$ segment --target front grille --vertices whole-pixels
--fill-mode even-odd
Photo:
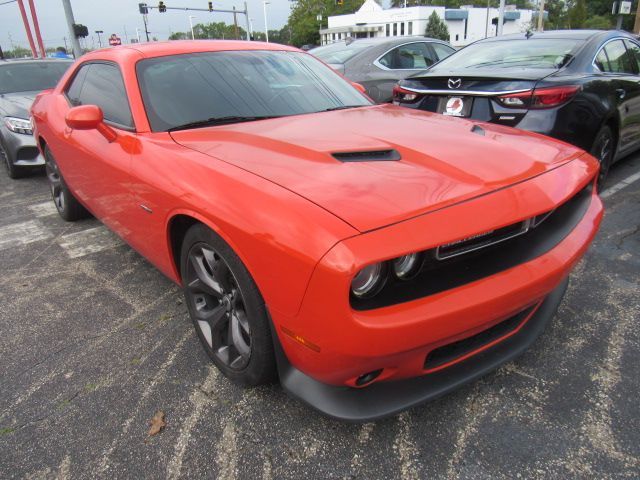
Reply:
[[[560,243],[575,227],[583,217],[591,202],[592,186],[590,182],[586,187],[563,204],[550,212],[546,212],[524,222],[520,222],[471,238],[466,239],[421,252],[424,260],[421,270],[415,277],[407,281],[401,281],[390,275],[382,291],[373,298],[357,298],[351,294],[350,300],[351,306],[356,310],[369,310],[414,300],[464,285],[495,274],[531,260],[544,254]],[[523,233],[513,234],[521,231],[525,223],[529,223]],[[486,245],[479,245],[490,239]]]
[[[490,343],[507,335],[517,329],[522,323],[534,310],[535,306],[531,306],[493,326],[474,335],[469,337],[437,348],[428,353],[423,366],[425,370],[430,370],[453,361]]]

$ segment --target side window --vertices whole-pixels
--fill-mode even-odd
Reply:
[[[87,64],[88,65],[81,66],[74,77],[69,85],[66,90],[66,95],[72,105],[76,106],[80,105],[80,95],[85,78],[89,69],[91,65]]]
[[[455,50],[455,49],[439,43],[431,43],[431,45],[435,52],[437,57],[437,61],[443,60],[445,58],[449,56],[456,51]]]
[[[604,49],[606,52],[609,61],[611,72],[616,73],[635,73],[634,69],[632,65],[630,56],[622,40],[614,40],[605,45]]]
[[[390,69],[422,69],[431,66],[435,61],[424,43],[413,43],[411,44],[403,45],[395,48],[383,56],[378,62]]]
[[[81,104],[85,105],[89,104],[99,106],[102,110],[104,115],[104,119],[119,125],[127,127],[133,127],[132,117],[122,77],[118,68],[114,65],[98,63],[90,64],[90,69],[86,75],[79,99]]]
[[[640,72],[640,46],[637,44],[628,40],[625,40],[625,44],[630,57],[630,61],[632,62],[635,72],[636,73]]]
[[[595,64],[601,72],[610,72],[612,71],[607,57],[604,49],[601,49],[597,55],[595,59]]]

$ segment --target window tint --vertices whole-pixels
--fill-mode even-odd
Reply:
[[[158,131],[212,118],[231,117],[282,116],[317,112],[335,108],[372,105],[369,101],[331,69],[310,55],[296,52],[259,51],[246,51],[209,52],[178,55],[142,60],[137,65],[137,74],[146,111],[153,130]]]
[[[0,64],[0,94],[33,91],[40,91],[55,87],[59,80],[73,62],[62,61],[51,61],[37,60],[32,62],[9,62]]]
[[[91,65],[83,65],[76,73],[73,79],[68,87],[67,86],[66,94],[71,104],[75,106],[80,105],[80,95],[85,78],[89,69]]]
[[[597,55],[595,59],[595,63],[599,70],[603,72],[611,72],[611,68],[607,57],[604,49],[601,49]]]
[[[632,41],[625,40],[625,44],[628,50],[630,57],[630,61],[632,62],[635,73],[640,72],[640,46]]]
[[[380,64],[390,69],[416,69],[427,68],[436,62],[427,46],[424,43],[420,42],[400,46],[390,51],[379,60]]]
[[[314,48],[309,53],[328,64],[342,64],[344,63],[359,53],[371,47],[371,43],[358,41],[347,44],[346,42],[341,42],[330,45]]]
[[[443,44],[437,43],[431,43],[431,45],[435,51],[437,57],[437,61],[443,60],[445,58],[449,56],[456,50],[452,48]]]
[[[85,77],[79,97],[79,104],[86,105],[97,105],[102,109],[105,120],[124,126],[129,127],[133,126],[132,118],[128,102],[122,77],[117,66],[107,64],[95,63],[88,65],[88,71]]]
[[[609,60],[610,70],[606,70],[615,73],[635,73],[631,62],[631,58],[622,40],[614,40],[605,45],[604,49]]]

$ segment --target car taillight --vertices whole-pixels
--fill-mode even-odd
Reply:
[[[403,103],[410,103],[414,102],[424,95],[423,94],[417,93],[412,91],[406,90],[398,85],[393,87],[393,101]]]
[[[536,89],[518,93],[500,96],[497,99],[502,106],[509,108],[521,108],[542,109],[555,107],[567,102],[579,91],[580,87],[573,85],[566,86],[545,88]]]

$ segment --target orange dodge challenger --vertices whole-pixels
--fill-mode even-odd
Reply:
[[[372,103],[360,90],[313,57],[294,48],[265,43],[222,41],[186,41],[125,46],[91,52],[77,61],[54,89],[40,94],[32,107],[34,133],[44,156],[53,199],[62,218],[71,221],[92,213],[184,289],[188,309],[205,351],[226,377],[241,384],[254,385],[279,379],[287,392],[331,417],[363,422],[388,415],[441,395],[496,368],[528,348],[553,316],[565,292],[568,275],[595,236],[604,211],[595,187],[598,162],[584,151],[552,139],[504,127]]]

